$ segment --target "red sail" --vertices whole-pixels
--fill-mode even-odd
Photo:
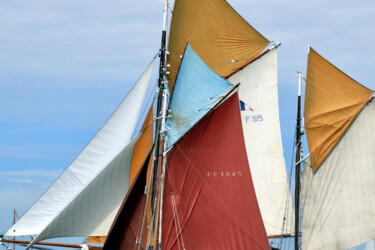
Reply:
[[[270,249],[255,194],[248,163],[243,136],[240,114],[238,94],[234,94],[186,135],[171,151],[168,155],[166,172],[163,210],[162,249]]]
[[[146,249],[146,244],[147,238],[146,227],[147,223],[144,217],[144,210],[146,203],[146,196],[145,191],[147,167],[150,157],[148,157],[142,167],[121,207],[113,224],[102,250],[110,250],[119,249],[123,250],[134,249],[138,249],[139,244],[141,245],[139,249]]]

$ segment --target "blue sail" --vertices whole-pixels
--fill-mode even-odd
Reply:
[[[169,148],[177,141],[201,119],[219,100],[223,98],[227,91],[233,87],[233,85],[221,77],[212,70],[202,61],[189,44],[187,44],[183,58],[180,67],[171,99],[169,108],[170,112],[170,117],[167,119],[168,135],[167,147]]]

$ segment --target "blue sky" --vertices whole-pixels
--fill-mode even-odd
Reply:
[[[162,22],[162,0],[93,1],[85,0],[58,0],[54,1],[40,0],[1,0],[0,7],[0,193],[2,198],[0,208],[0,232],[4,232],[12,223],[12,212],[15,207],[21,216],[81,151],[121,101],[158,51]],[[287,166],[290,162],[296,112],[297,70],[306,71],[307,49],[309,44],[321,54],[356,80],[370,88],[375,89],[373,73],[375,66],[375,54],[371,45],[375,38],[375,5],[373,0],[334,0],[328,1],[274,0],[266,1],[244,0],[228,0],[230,4],[252,25],[268,39],[283,43],[278,51],[279,79],[279,95],[281,126]]]

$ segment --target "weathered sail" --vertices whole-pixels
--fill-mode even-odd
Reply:
[[[375,120],[375,103],[371,102],[363,109],[322,164],[318,171],[314,172],[310,163],[305,164],[302,175],[302,249],[346,249],[363,243],[375,238],[375,215],[374,211],[375,203],[375,170],[374,166],[375,158],[375,134],[374,130]]]
[[[163,210],[162,249],[270,249],[255,195],[248,163],[241,125],[238,94],[234,94],[222,104],[212,113],[200,122],[185,136],[173,148],[168,155],[165,183]]]
[[[306,86],[304,114],[306,131],[313,169],[315,172],[329,153],[340,139],[342,135],[366,103],[373,92],[360,84],[341,71],[322,57],[316,52],[310,48],[308,59],[307,77]]]
[[[46,192],[28,211],[20,220],[7,231],[5,235],[9,236],[30,235],[39,234],[79,193],[91,180],[121,152],[130,141],[142,104],[148,84],[152,70],[153,62],[152,62],[128,95],[97,134],[66,170]]]
[[[130,171],[133,152],[140,135],[138,135],[95,177],[47,226],[45,229],[40,232],[36,238],[32,241],[28,247],[35,243],[44,239],[60,237],[87,236],[92,235],[96,236],[101,235],[107,235],[114,219],[119,209],[121,204],[125,197],[129,188]]]
[[[234,84],[241,83],[238,91],[240,102],[241,113],[246,149],[255,190],[266,231],[268,236],[282,235],[293,233],[294,221],[294,211],[287,178],[281,138],[279,115],[278,102],[277,61],[277,52],[275,48],[227,79]]]
[[[171,110],[170,117],[167,121],[168,133],[168,139],[167,143],[168,147],[174,144],[183,135],[212,108],[213,105],[218,102],[233,85],[219,76],[205,64],[188,44],[185,51],[177,79],[175,87],[170,103],[169,109]]]
[[[221,76],[227,76],[241,66],[245,64],[260,53],[270,42],[264,37],[249,24],[224,0],[204,0],[206,1],[194,0],[184,1],[180,0],[176,0],[174,6],[173,15],[171,23],[170,34],[168,48],[169,52],[168,61],[170,65],[169,87],[172,92],[179,67],[186,43],[190,43],[197,53],[208,66]]]

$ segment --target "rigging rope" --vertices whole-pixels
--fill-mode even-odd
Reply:
[[[175,214],[176,212],[177,224],[179,232],[179,235],[181,235],[181,239],[183,250],[186,250],[184,243],[181,227],[180,221],[178,216],[177,207],[174,195],[172,192],[171,196],[172,194],[172,205],[174,208]]]
[[[178,240],[179,236],[179,233],[177,227],[177,222],[176,215],[173,203],[173,194],[171,194],[171,200],[173,213],[174,223],[175,225],[176,239],[178,245],[178,249],[180,249],[179,238]]]

